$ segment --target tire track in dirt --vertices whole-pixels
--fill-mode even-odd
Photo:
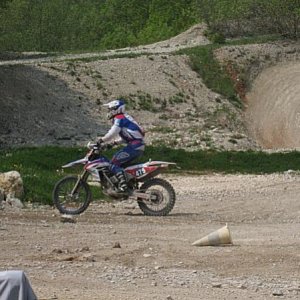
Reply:
[[[256,79],[253,84],[251,92],[247,96],[249,105],[246,111],[246,120],[249,130],[252,135],[263,148],[270,149],[300,148],[300,134],[299,136],[300,123],[300,62],[295,63],[281,64],[264,70]]]

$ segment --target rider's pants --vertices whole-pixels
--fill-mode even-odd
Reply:
[[[122,167],[140,156],[144,153],[144,147],[145,149],[144,143],[140,142],[141,141],[137,141],[129,144],[125,147],[114,154],[113,159],[112,157],[110,168],[113,173],[116,174],[123,171]]]

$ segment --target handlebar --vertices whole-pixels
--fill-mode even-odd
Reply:
[[[91,143],[89,142],[87,146],[87,148],[91,150],[90,152],[91,154],[96,152],[98,151],[102,151],[110,149],[114,146],[110,144],[98,143]]]

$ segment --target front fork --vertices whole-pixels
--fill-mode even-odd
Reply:
[[[72,190],[71,194],[72,196],[77,193],[78,189],[80,186],[80,182],[85,181],[83,182],[87,182],[87,179],[89,174],[87,170],[83,170],[85,171],[79,176],[78,177],[77,181],[75,185]]]

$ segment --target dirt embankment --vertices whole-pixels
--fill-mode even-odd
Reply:
[[[215,51],[215,56],[224,66],[235,82],[238,91],[245,102],[246,107],[245,111],[235,108],[228,100],[213,92],[206,87],[197,73],[192,70],[187,57],[172,54],[178,49],[200,45],[205,45],[210,42],[203,35],[205,25],[196,25],[187,31],[169,40],[150,45],[114,50],[98,53],[45,57],[39,53],[35,59],[31,52],[21,59],[0,61],[0,147],[27,145],[82,145],[102,134],[109,126],[102,104],[116,97],[124,97],[128,102],[128,111],[140,121],[147,131],[147,144],[159,145],[164,144],[174,148],[184,148],[190,150],[202,149],[239,150],[266,148],[300,148],[300,142],[297,134],[299,123],[297,93],[300,83],[296,65],[292,66],[287,62],[300,63],[300,44],[296,42],[280,42],[240,46],[222,47]],[[264,73],[256,79],[263,70],[278,65],[275,70]],[[114,55],[131,55],[137,54],[140,56],[117,58]]]
[[[107,127],[106,114],[101,105],[115,97],[123,96],[129,101],[128,110],[140,121],[147,131],[147,143],[156,145],[165,144],[170,146],[192,150],[199,149],[247,149],[256,147],[254,142],[247,135],[240,110],[236,109],[230,102],[207,88],[197,74],[190,68],[188,57],[168,54],[182,48],[207,44],[208,40],[203,35],[204,25],[198,25],[169,40],[150,45],[109,51],[102,53],[97,53],[58,57],[14,60],[0,62],[0,74],[1,82],[0,101],[4,109],[0,111],[0,122],[3,129],[1,133],[2,145],[47,144],[83,144],[88,140],[93,139]],[[68,59],[90,58],[97,56],[112,57],[108,60],[80,61],[64,61]],[[134,54],[146,53],[134,58],[114,58],[113,55]]]
[[[252,91],[248,94],[249,104],[247,111],[247,122],[251,132],[255,138],[265,148],[271,149],[294,148],[300,149],[300,138],[299,134],[300,124],[300,62],[278,65],[262,72],[256,79],[253,85]]]
[[[225,66],[229,67],[236,82],[237,87],[244,99],[246,104],[245,116],[246,124],[250,134],[260,145],[263,149],[300,149],[299,129],[300,123],[299,107],[300,67],[300,42],[285,41],[255,45],[249,45],[234,47],[225,47],[221,48],[216,51],[216,56]]]
[[[71,90],[65,82],[49,74],[32,66],[1,66],[0,71],[0,147],[27,145],[53,145],[57,144],[66,145],[72,145],[77,144],[90,137],[97,132],[104,132],[100,120],[94,117],[93,112],[93,108],[82,93]]]

